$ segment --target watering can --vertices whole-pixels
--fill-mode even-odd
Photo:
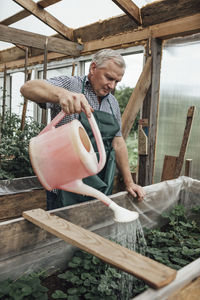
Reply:
[[[61,126],[55,127],[66,115],[64,111],[61,111],[40,133],[40,134],[30,140],[29,149],[30,160],[35,173],[43,186],[47,190],[59,189],[90,196],[100,200],[114,211],[116,221],[121,222],[128,222],[138,218],[138,212],[133,212],[119,206],[108,197],[101,192],[83,182],[82,179],[96,174],[100,172],[104,166],[106,161],[106,155],[101,135],[93,114],[88,118],[97,146],[99,153],[99,162],[97,159],[96,154],[86,131],[81,123],[76,119],[71,122]]]

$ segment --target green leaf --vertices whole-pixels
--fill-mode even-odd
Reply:
[[[53,299],[69,299],[67,297],[69,296],[67,294],[60,290],[57,290],[51,295]]]
[[[67,293],[70,295],[79,295],[79,290],[76,288],[69,288],[68,290],[67,288]]]

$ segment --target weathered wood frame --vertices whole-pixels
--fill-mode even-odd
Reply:
[[[160,69],[162,45],[162,41],[172,37],[189,35],[195,33],[200,32],[200,8],[198,0],[181,0],[177,3],[173,3],[169,0],[160,1],[147,5],[139,10],[134,4],[130,6],[129,0],[113,0],[126,14],[79,28],[72,31],[68,27],[64,27],[65,33],[59,23],[44,11],[45,4],[40,0],[38,5],[29,0],[27,4],[24,0],[16,0],[29,11],[33,4],[36,10],[35,15],[43,21],[45,21],[44,14],[48,17],[48,24],[55,28],[60,34],[74,41],[68,41],[65,39],[60,39],[58,34],[56,37],[48,37],[36,35],[32,37],[32,44],[27,45],[30,49],[30,56],[28,62],[28,66],[43,62],[44,56],[41,51],[34,47],[44,49],[44,40],[48,39],[48,61],[52,61],[74,56],[82,56],[91,54],[103,48],[111,48],[118,49],[140,44],[144,45],[147,49],[146,55],[152,57],[152,66],[151,71],[152,75],[151,82],[151,86],[144,101],[142,112],[142,118],[148,118],[148,153],[139,157],[139,183],[142,185],[152,184],[154,171],[156,137],[159,96]],[[0,51],[0,73],[5,69],[24,68],[24,51],[16,47],[4,51]],[[15,29],[2,27],[19,20],[20,15],[12,18],[2,21],[0,25],[4,32],[4,39],[6,39],[6,32],[10,32],[10,41],[20,44],[24,42],[19,40],[20,32]],[[56,40],[60,42],[60,47],[54,48],[55,43],[50,44]],[[49,5],[57,1],[48,1]],[[26,32],[27,36],[31,37],[30,34]],[[18,40],[15,36],[17,31]],[[136,108],[132,106],[133,111]],[[128,133],[128,129],[124,129]]]

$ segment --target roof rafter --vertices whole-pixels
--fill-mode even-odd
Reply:
[[[58,53],[62,53],[68,55],[76,56],[80,55],[80,49],[83,47],[77,43],[66,40],[59,38],[54,37],[50,37],[22,30],[9,27],[8,27],[4,25],[0,25],[0,40],[1,40],[5,42],[17,44],[30,47],[34,47],[40,49],[44,49],[45,47],[46,41],[48,38],[48,49],[49,51],[53,51]]]
[[[26,10],[21,10],[21,11],[7,18],[0,22],[0,24],[9,26],[10,25],[23,19],[31,15],[32,13]],[[61,1],[62,0],[41,0],[37,2],[37,4],[44,8]]]
[[[137,30],[133,29],[132,31],[126,32],[105,38],[105,39],[94,40],[84,43],[84,48],[80,54],[85,55],[93,53],[100,49],[107,48],[122,48],[128,47],[136,42],[141,44],[145,42],[149,38],[160,38],[164,39],[173,37],[178,36],[183,36],[195,33],[200,31],[200,13],[195,15],[178,19],[155,25],[143,29]],[[10,62],[6,63],[6,62],[0,64],[0,73],[4,70],[5,64],[7,69],[19,68],[24,66],[24,59],[20,59]],[[42,63],[44,56],[40,55],[29,58],[29,65],[33,65],[38,63]],[[65,57],[63,54],[49,53],[48,59],[51,60],[61,59]]]
[[[140,10],[136,4],[135,4],[130,0],[111,0],[119,7],[132,19],[139,25],[143,24],[142,23],[140,12]]]
[[[33,1],[31,0],[12,0],[27,10],[32,14],[56,31],[64,37],[70,39],[68,40],[73,40],[73,29],[66,26],[62,23],[56,18],[52,15],[46,11],[39,5]]]

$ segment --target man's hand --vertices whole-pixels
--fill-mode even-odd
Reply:
[[[79,113],[79,114],[83,111],[84,111],[88,118],[89,117],[91,116],[91,112],[93,112],[93,109],[89,104],[87,100],[83,94],[76,93],[64,90],[63,92],[59,94],[59,103],[62,109],[65,113],[69,115],[70,114]]]
[[[141,186],[138,185],[133,182],[132,183],[127,186],[126,185],[126,190],[134,197],[138,197],[138,201],[142,201],[144,198],[146,194],[144,190]]]

